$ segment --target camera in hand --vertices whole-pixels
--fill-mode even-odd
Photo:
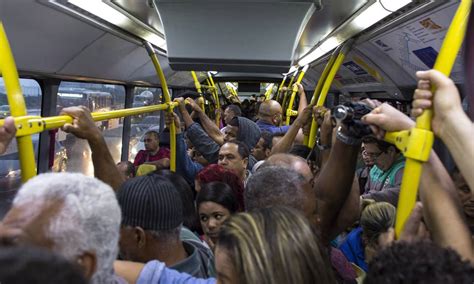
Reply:
[[[338,122],[346,125],[351,135],[356,138],[361,138],[365,136],[370,135],[372,132],[369,126],[361,121],[361,118],[372,111],[372,108],[365,104],[361,103],[344,103],[346,104],[339,105],[333,108],[331,112],[332,118]]]

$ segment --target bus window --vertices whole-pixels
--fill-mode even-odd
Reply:
[[[1,157],[0,155],[0,218],[2,218],[8,209],[17,189],[21,186],[21,174],[19,162],[18,149],[15,138]],[[28,115],[41,115],[41,105],[42,95],[40,86],[35,80],[29,79],[20,79],[20,83],[25,100]],[[0,118],[2,119],[10,115],[10,109],[7,98],[3,78],[0,77]],[[36,157],[38,153],[38,147],[39,135],[37,134],[32,136],[33,143]]]
[[[57,114],[59,114],[63,108],[82,105],[87,107],[93,112],[103,112],[118,109],[123,109],[125,104],[125,87],[117,85],[101,84],[77,82],[63,82],[60,84],[57,96]],[[56,152],[61,147],[65,148],[67,159],[65,168],[57,163],[62,162],[54,160],[53,170],[57,171],[80,172],[89,175],[93,175],[93,168],[90,149],[86,140],[80,139],[71,134],[58,130],[56,137]],[[96,122],[97,126],[102,130],[104,137],[113,158],[116,162],[120,161],[121,156],[123,125],[123,119],[113,119],[108,121]]]
[[[148,113],[131,117],[131,131],[129,148],[130,154],[130,159],[132,162],[138,152],[138,151],[144,149],[144,134],[148,131],[153,130],[160,132],[161,111],[155,111],[157,112]],[[153,88],[135,87],[134,92],[133,107],[145,106],[159,104],[164,102],[162,90],[158,88]],[[159,141],[163,143],[167,141]]]

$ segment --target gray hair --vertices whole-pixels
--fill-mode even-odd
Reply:
[[[261,167],[255,174],[251,175],[246,185],[246,189],[244,195],[244,203],[247,211],[269,207],[278,206],[287,206],[302,211],[302,205],[304,202],[305,197],[304,193],[301,189],[301,186],[305,183],[305,179],[302,175],[295,171],[286,167],[278,166],[268,166],[266,167]]]
[[[112,283],[113,277],[113,263],[117,256],[118,250],[119,231],[121,219],[121,212],[114,192],[110,186],[94,178],[75,173],[49,173],[39,175],[25,183],[18,192],[13,202],[13,206],[20,206],[32,202],[47,202],[53,200],[62,200],[64,204],[60,211],[51,221],[46,233],[54,242],[53,250],[71,261],[85,251],[95,252],[97,259],[97,269],[91,280],[91,283]]]

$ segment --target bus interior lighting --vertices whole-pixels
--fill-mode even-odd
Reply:
[[[166,43],[165,39],[153,31],[149,27],[137,20],[134,20],[131,15],[126,15],[117,9],[101,0],[66,0],[71,4],[105,21],[137,36],[166,51]]]
[[[350,38],[362,31],[370,27],[413,1],[410,0],[386,1],[378,0],[344,24],[329,37],[320,42],[316,48],[297,62],[301,66],[312,63],[326,54]],[[391,4],[387,5],[388,1]]]

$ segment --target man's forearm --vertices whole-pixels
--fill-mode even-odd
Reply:
[[[217,126],[204,112],[205,111],[198,111],[198,115],[200,119],[203,128],[206,132],[217,144],[222,145],[224,144],[224,136],[220,131],[220,130]]]
[[[334,223],[342,207],[348,196],[352,186],[358,153],[360,149],[360,145],[354,146],[347,145],[337,139],[331,150],[329,159],[327,163],[323,168],[318,178],[315,183],[315,189],[319,199],[323,201],[319,209],[321,220],[321,232],[323,241],[328,242],[334,237],[336,232],[332,229]]]
[[[433,240],[440,245],[446,247],[450,247],[457,251],[463,258],[468,259],[474,263],[473,247],[471,235],[467,226],[463,220],[460,209],[460,204],[456,196],[455,187],[446,170],[439,159],[436,154],[432,151],[429,161],[424,164],[422,173],[420,195],[423,205],[424,217],[432,236]]]
[[[460,112],[454,113],[446,118],[443,128],[440,134],[441,138],[446,145],[454,159],[460,171],[471,189],[474,189],[474,176],[472,172],[474,168],[474,125],[466,115],[462,111]]]
[[[116,166],[105,141],[102,136],[97,136],[87,140],[91,149],[92,155],[92,160],[94,167],[94,173],[95,177],[112,187],[116,192],[124,181],[121,174]]]

